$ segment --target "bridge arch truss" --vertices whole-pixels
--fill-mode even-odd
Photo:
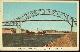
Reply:
[[[3,26],[18,26],[16,27],[21,28],[21,23],[28,21],[64,21],[68,23],[71,27],[71,32],[72,30],[73,25],[74,27],[74,23],[77,27],[77,19],[76,18],[69,15],[63,12],[51,9],[36,9],[38,10],[34,10],[23,14],[21,17],[16,17],[18,18],[13,19],[10,21],[6,21],[2,22]],[[55,16],[59,18],[61,18],[61,20],[28,20],[31,18],[36,16],[40,16],[38,15],[50,15]]]

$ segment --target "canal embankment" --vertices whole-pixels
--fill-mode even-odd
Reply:
[[[63,36],[52,41],[48,42],[49,43],[43,46],[44,47],[76,47],[77,45],[77,33],[76,32],[72,32],[74,33],[67,34]]]

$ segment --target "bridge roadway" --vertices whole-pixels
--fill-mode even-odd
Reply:
[[[68,21],[66,20],[25,20],[28,21]],[[2,23],[14,22],[26,22],[24,21],[5,21],[3,22]],[[78,21],[73,21],[76,22]]]
[[[3,26],[17,26],[18,23],[22,22],[22,23],[26,21],[58,21],[56,22],[61,21],[68,21],[66,20],[29,20],[21,21],[17,20],[19,21],[6,21],[2,22],[3,24]],[[78,21],[73,21],[76,22]]]

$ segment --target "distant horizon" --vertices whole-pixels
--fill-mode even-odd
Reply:
[[[38,29],[34,30],[23,29],[23,30],[27,30],[31,32],[31,31],[34,32],[43,31],[45,30],[36,30]],[[51,29],[45,29],[48,30],[52,30],[59,31],[61,30]],[[16,29],[20,29],[18,28],[13,28]],[[67,32],[66,29],[65,31]],[[67,31],[70,32],[72,31]]]

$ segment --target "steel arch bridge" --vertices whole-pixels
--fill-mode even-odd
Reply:
[[[35,10],[28,12],[24,14],[22,15],[24,16],[18,17],[9,21],[6,21],[2,22],[2,25],[5,26],[18,26],[16,27],[21,28],[21,23],[28,21],[64,21],[68,23],[71,27],[71,32],[72,30],[72,28],[75,24],[77,27],[77,19],[76,18],[69,15],[63,12],[51,9],[39,9]],[[28,20],[33,17],[38,16],[39,15],[50,15],[58,17],[56,18],[61,18],[61,20]]]

